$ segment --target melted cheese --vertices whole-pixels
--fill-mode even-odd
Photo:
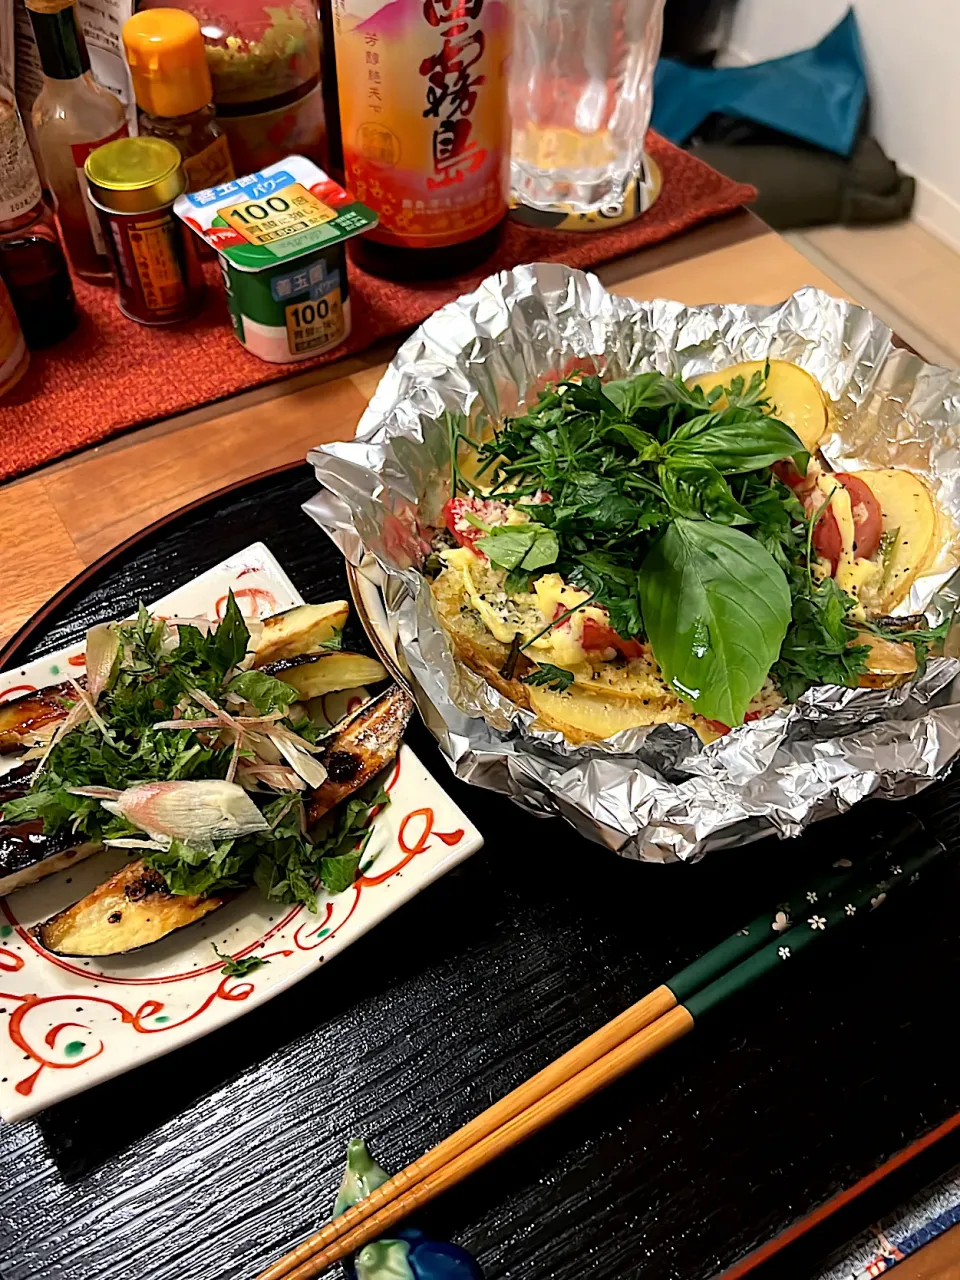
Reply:
[[[503,644],[510,644],[519,631],[524,640],[531,640],[561,611],[569,610],[588,598],[589,593],[570,586],[556,573],[544,574],[534,582],[530,593],[518,593],[508,596],[504,589],[505,573],[482,560],[470,548],[459,548],[441,553],[446,564],[459,572],[472,607],[495,638]],[[597,607],[585,606],[574,613],[564,622],[533,641],[529,652],[539,661],[569,668],[582,663],[586,657],[582,642],[583,621],[588,615],[606,626],[605,613]]]
[[[488,629],[500,643],[510,644],[517,632],[534,634],[538,628],[534,624],[539,616],[535,608],[530,606],[528,597],[509,597],[503,589],[505,574],[467,548],[444,551],[443,557],[447,565],[459,571],[472,606]]]

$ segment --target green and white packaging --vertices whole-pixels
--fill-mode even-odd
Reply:
[[[350,333],[351,323],[345,240],[376,225],[378,216],[304,156],[291,156],[262,170],[210,189],[183,194],[174,205],[175,214],[217,251],[235,334],[242,345],[260,358],[275,363],[294,362],[316,356],[342,343]]]

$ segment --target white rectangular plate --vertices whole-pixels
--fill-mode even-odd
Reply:
[[[124,862],[116,852],[103,852],[0,901],[0,1117],[16,1121],[199,1037],[283,991],[354,941],[379,921],[481,846],[482,836],[405,746],[387,784],[392,803],[377,816],[359,880],[335,897],[320,893],[319,913],[267,903],[254,888],[195,925],[130,955],[86,960],[50,956],[29,933],[30,927],[82,897]],[[217,617],[231,588],[247,617],[263,617],[303,602],[291,582],[264,545],[255,544],[154,604],[155,613]],[[0,675],[0,700],[57,682],[83,671],[82,643]],[[210,943],[233,956],[259,955],[270,962],[243,978],[224,977]]]

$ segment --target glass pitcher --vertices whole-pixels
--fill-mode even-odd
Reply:
[[[514,0],[515,29],[510,81],[510,102],[513,125],[511,176],[514,196],[520,203],[542,210],[563,208],[580,214],[599,210],[618,213],[629,189],[643,170],[643,144],[652,109],[653,75],[661,44],[664,0]]]

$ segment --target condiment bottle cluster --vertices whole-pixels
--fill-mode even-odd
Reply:
[[[28,366],[29,352],[61,341],[81,320],[70,274],[92,284],[113,285],[119,310],[134,323],[156,326],[186,322],[202,307],[207,280],[202,261],[218,262],[236,337],[255,356],[280,363],[306,359],[343,342],[351,329],[347,253],[368,271],[402,280],[458,275],[491,254],[506,212],[508,9],[493,0],[431,0],[385,4],[371,13],[368,0],[320,0],[293,0],[274,9],[249,0],[170,7],[143,0],[121,33],[135,111],[95,79],[74,0],[25,0],[42,74],[42,86],[31,107],[29,142],[11,85],[0,84],[0,394],[14,386]]]

